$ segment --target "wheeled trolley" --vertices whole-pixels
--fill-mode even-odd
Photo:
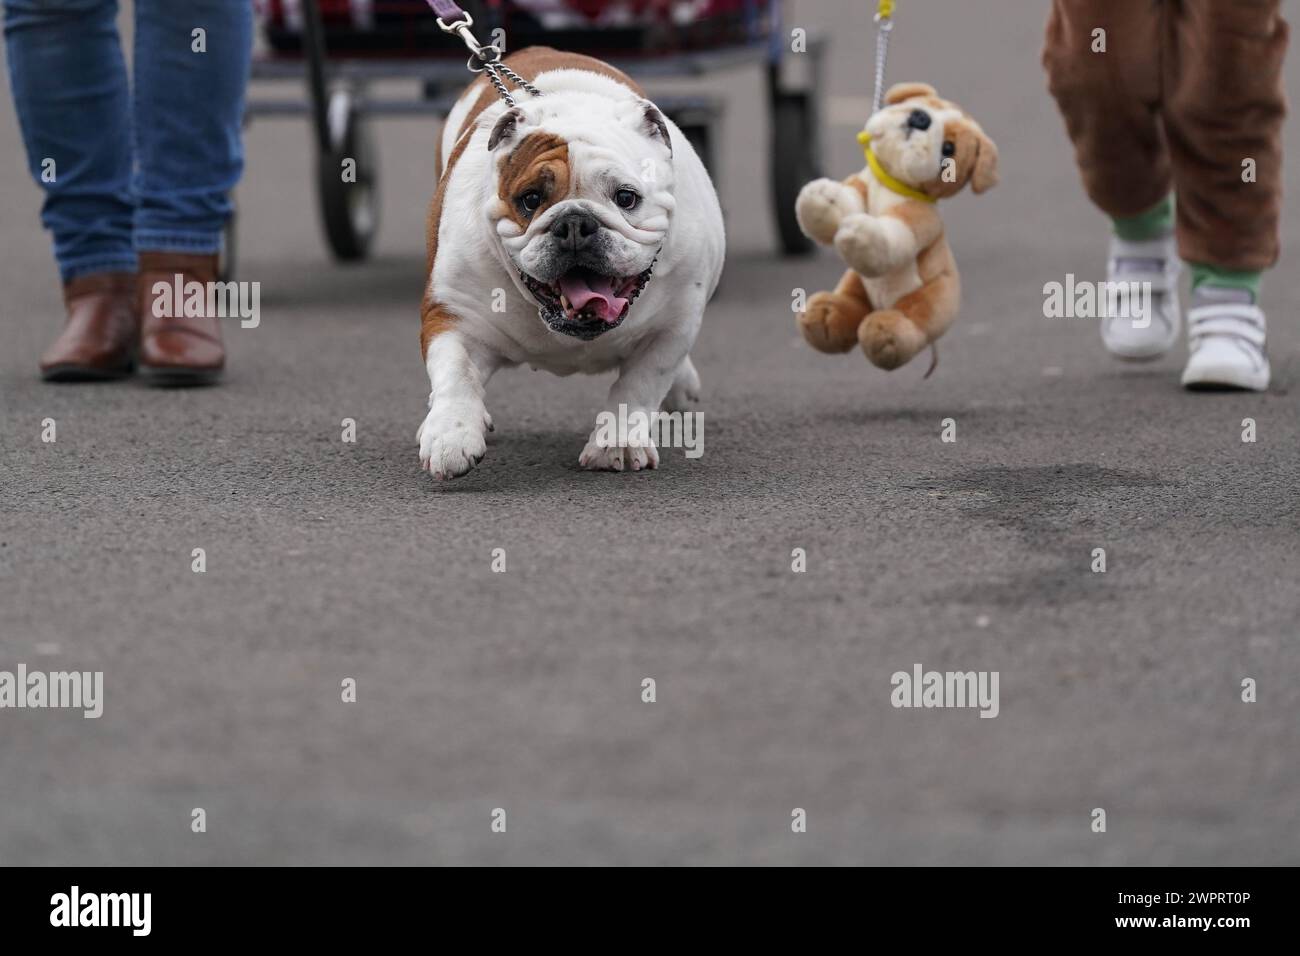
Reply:
[[[317,186],[323,227],[330,250],[342,262],[367,258],[379,223],[379,181],[373,118],[428,113],[444,118],[468,80],[464,47],[441,31],[424,0],[259,0],[257,5],[267,52],[254,58],[253,80],[306,81],[305,100],[249,100],[246,118],[309,115],[315,132]],[[824,43],[817,38],[789,37],[782,26],[782,0],[466,0],[479,35],[515,49],[539,43],[603,58],[640,81],[661,77],[703,77],[720,70],[755,63],[763,64],[771,133],[771,203],[782,252],[803,255],[812,248],[794,218],[795,198],[802,185],[820,175],[818,107]],[[721,101],[705,94],[657,98],[657,103],[691,141],[711,173],[716,170]],[[385,99],[368,95],[375,81],[405,78],[418,81],[421,96],[410,99]],[[794,46],[806,60],[801,85],[791,84],[789,64]],[[233,218],[226,240],[227,262],[233,261],[236,238]],[[345,158],[356,163],[346,182],[339,174]]]

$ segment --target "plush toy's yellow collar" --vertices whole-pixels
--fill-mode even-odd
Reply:
[[[866,160],[872,172],[881,184],[891,191],[908,198],[929,203],[936,203],[935,199],[927,194],[900,181],[888,173],[880,163],[870,145],[871,135],[864,130],[858,134],[857,138],[863,149]]]

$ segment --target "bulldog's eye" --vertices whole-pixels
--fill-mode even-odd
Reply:
[[[633,190],[625,187],[617,190],[614,195],[615,202],[621,208],[625,210],[630,210],[636,208],[640,201],[640,196]]]
[[[536,212],[540,207],[543,200],[543,196],[541,192],[537,190],[530,190],[521,194],[516,201],[521,209],[530,215]]]
[[[944,157],[951,157],[955,155],[956,149],[955,144],[951,141],[945,141],[942,146],[941,152]]]

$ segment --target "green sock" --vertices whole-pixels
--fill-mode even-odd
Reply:
[[[1174,197],[1172,193],[1149,210],[1134,217],[1112,218],[1114,232],[1121,240],[1139,242],[1162,238],[1170,234],[1173,230],[1175,209]]]
[[[1193,295],[1203,284],[1221,288],[1240,289],[1250,292],[1255,302],[1259,301],[1262,272],[1232,270],[1209,265],[1189,262],[1188,265],[1192,275],[1192,289]]]
[[[1139,242],[1162,238],[1169,235],[1174,227],[1175,199],[1172,193],[1151,209],[1134,217],[1112,218],[1115,235],[1126,241]],[[1188,262],[1192,276],[1192,287],[1193,295],[1203,285],[1232,289],[1244,290],[1250,293],[1255,301],[1259,300],[1262,272],[1233,270],[1205,264]]]

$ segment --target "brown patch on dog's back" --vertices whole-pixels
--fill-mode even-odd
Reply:
[[[431,278],[438,242],[438,233],[445,196],[445,192],[453,169],[468,145],[469,137],[463,137],[456,145],[450,156],[447,169],[441,176],[430,204],[426,220],[426,271]]]
[[[420,336],[422,357],[426,356],[429,341],[438,334],[450,328],[456,317],[430,298],[434,266],[438,244],[442,211],[447,187],[456,163],[468,145],[469,136],[464,136],[457,144],[450,157],[447,169],[441,176],[428,210],[426,221],[426,281],[421,307],[421,332]]]
[[[634,81],[621,71],[600,60],[584,55],[560,52],[548,47],[528,47],[506,57],[503,63],[530,82],[540,74],[554,70],[567,69],[581,70],[601,75],[625,85],[638,95],[644,98],[644,90]],[[474,128],[478,119],[485,110],[498,101],[498,93],[482,74],[470,87],[470,91],[478,90],[477,99],[457,131],[458,140]],[[441,169],[436,169],[437,174],[441,175]]]

